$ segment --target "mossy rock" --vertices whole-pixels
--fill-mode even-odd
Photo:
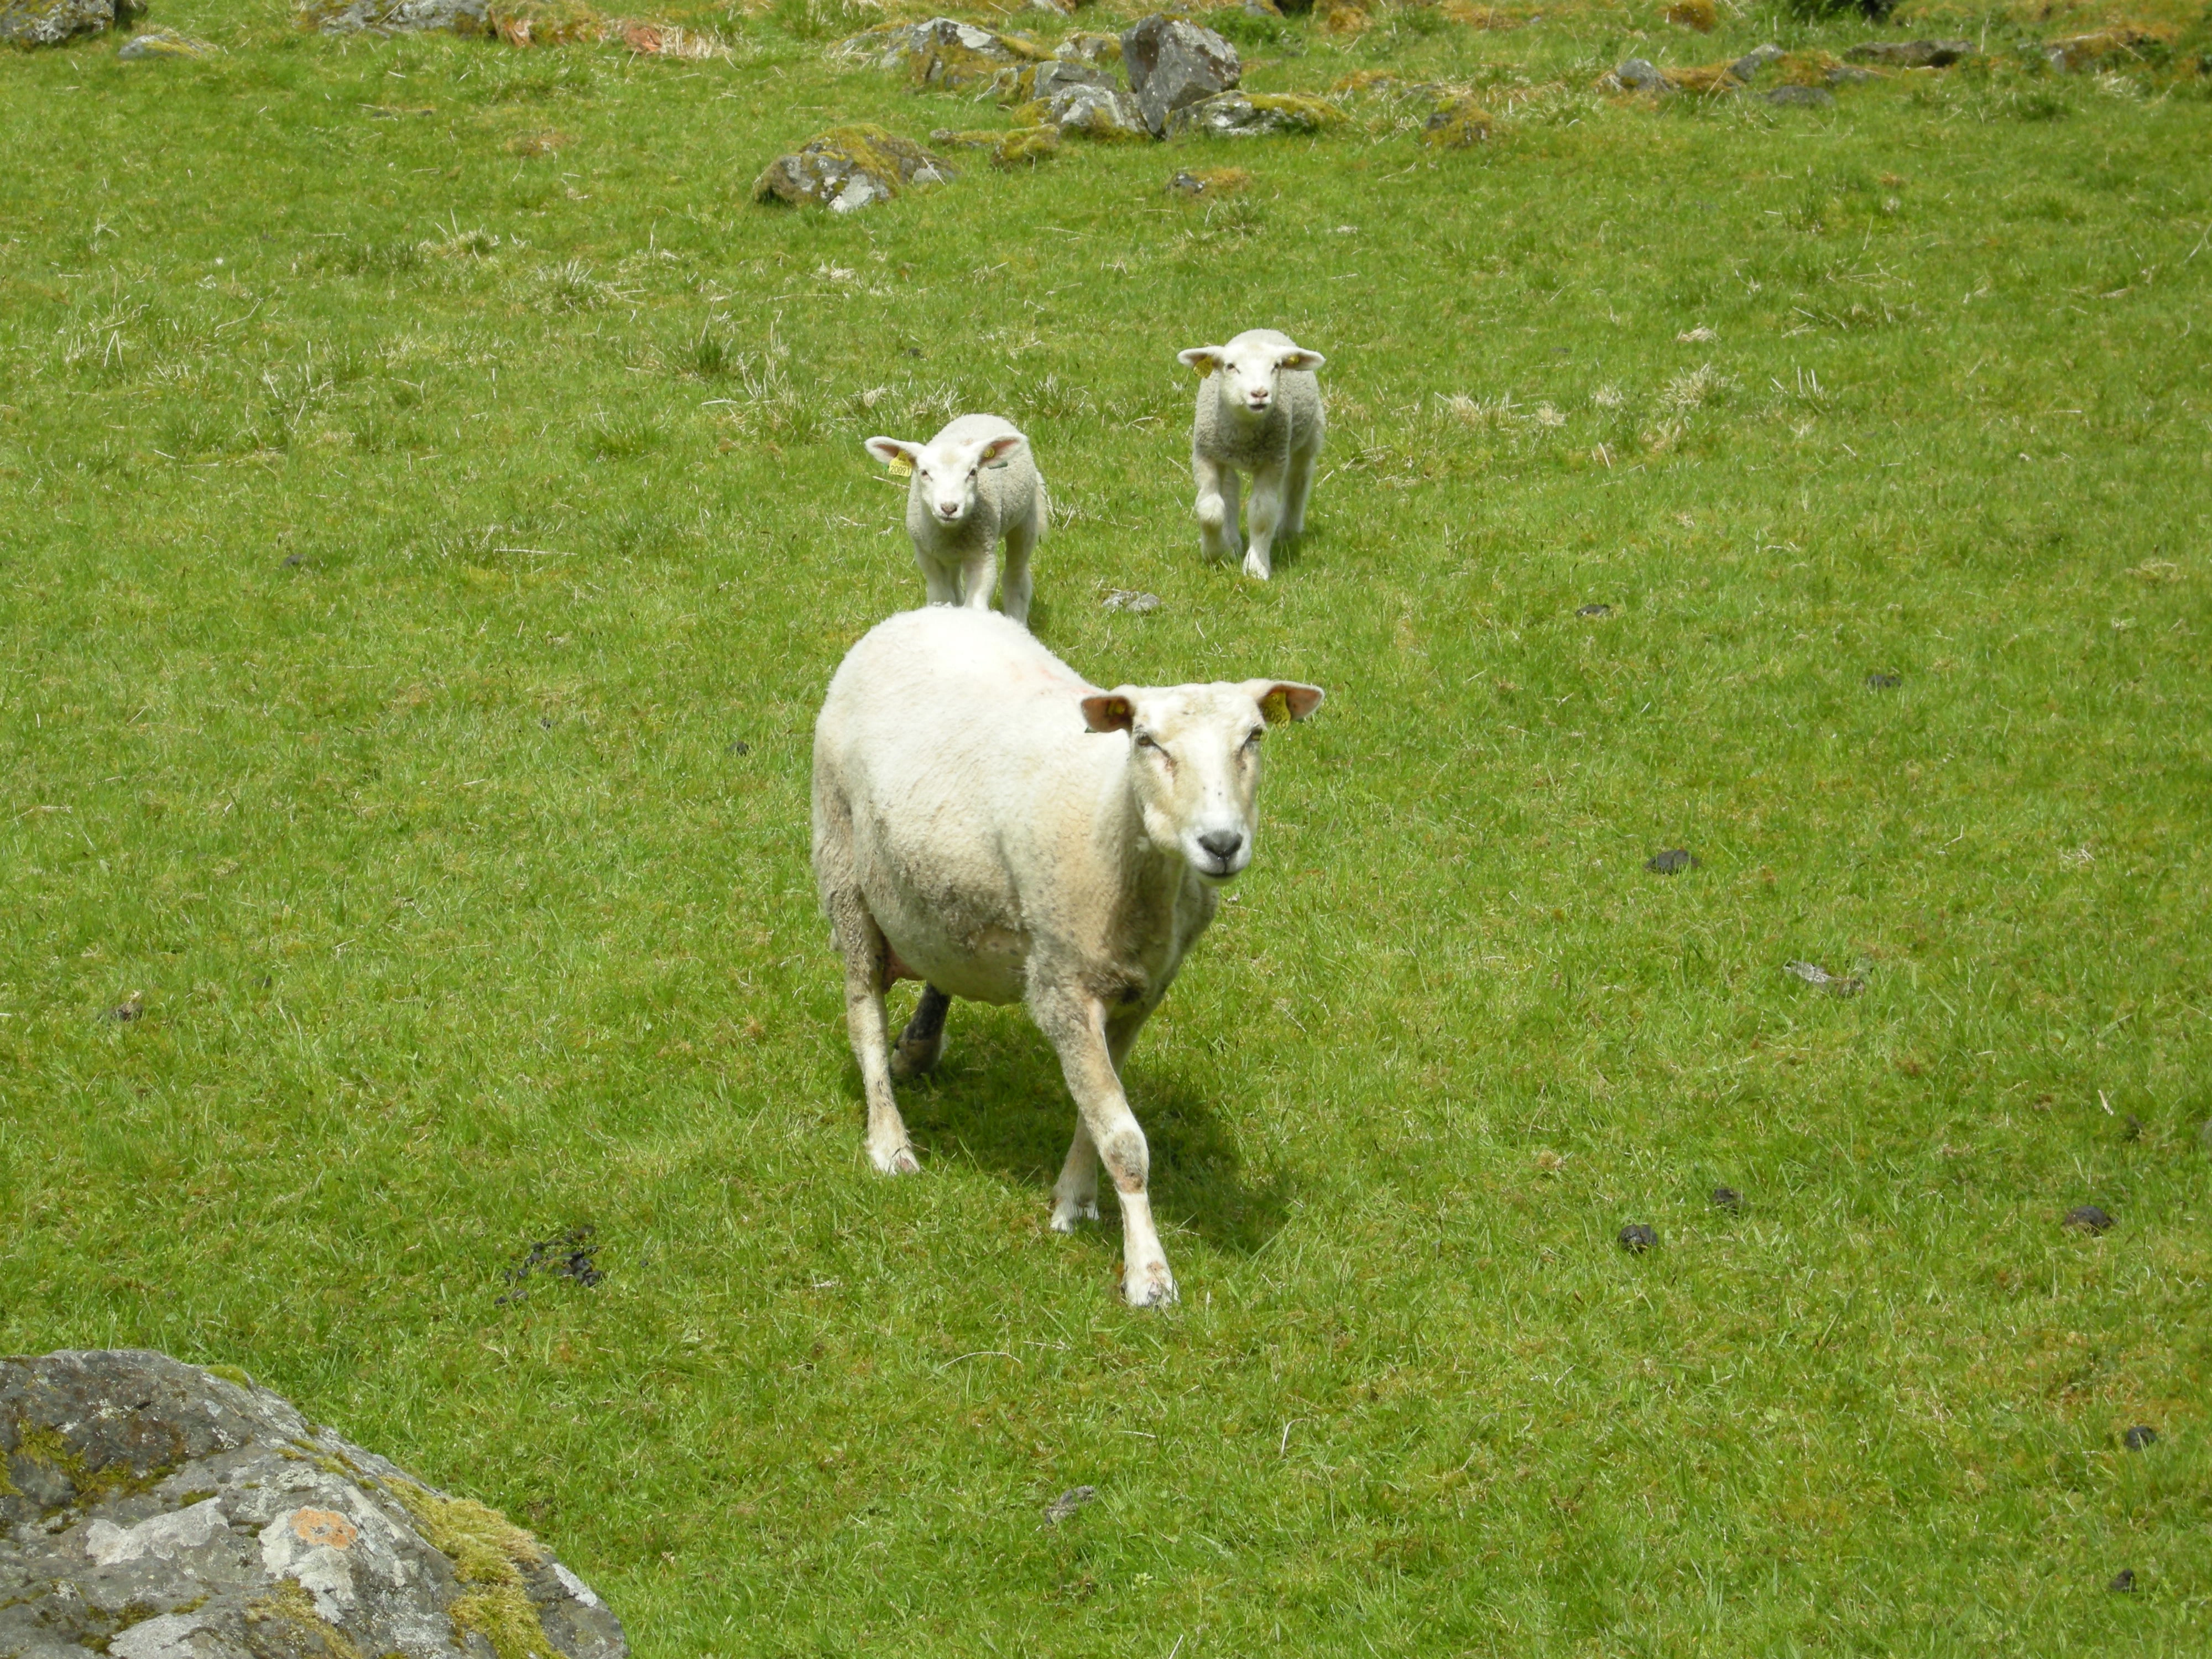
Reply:
[[[605,15],[578,0],[490,0],[487,17],[492,31],[509,45],[524,47],[598,42],[606,38],[612,26]]]
[[[1322,98],[1304,94],[1244,94],[1255,110],[1273,118],[1278,130],[1303,132],[1318,132],[1343,124],[1346,118],[1341,108]]]
[[[1057,155],[1061,141],[1060,129],[1048,123],[1015,129],[1004,136],[991,155],[994,165],[1004,168],[1037,164]]]
[[[1460,97],[1437,108],[1427,120],[1419,142],[1425,147],[1438,149],[1469,149],[1492,137],[1492,118],[1473,97]]]
[[[211,43],[183,35],[170,28],[156,27],[140,31],[131,37],[118,52],[118,61],[135,62],[169,60],[203,61],[222,55],[222,49]]]
[[[1300,94],[1259,94],[1235,92],[1218,94],[1176,111],[1169,120],[1169,136],[1199,134],[1233,138],[1273,136],[1313,136],[1340,125],[1346,119],[1341,109],[1324,100]]]
[[[951,180],[957,174],[941,159],[918,144],[873,125],[858,124],[828,130],[810,141],[799,152],[775,159],[757,179],[750,191],[755,202],[825,205],[838,212],[850,212],[897,196],[908,188],[921,188]]]
[[[485,34],[490,31],[489,0],[300,0],[295,14],[299,27],[327,33],[367,33],[385,35],[419,33],[449,32],[465,35]]]
[[[0,0],[0,44],[24,48],[58,45],[77,37],[100,33],[143,9],[143,6],[126,6],[119,17],[115,0]]]
[[[1311,9],[1313,18],[1324,33],[1341,37],[1353,36],[1364,33],[1373,26],[1374,19],[1370,9],[1359,0],[1316,0]]]

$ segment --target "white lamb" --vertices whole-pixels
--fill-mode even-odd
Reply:
[[[1252,854],[1260,743],[1268,723],[1306,718],[1323,700],[1319,688],[1271,680],[1098,690],[1006,617],[936,606],[890,617],[854,646],[832,680],[816,729],[812,795],[813,867],[844,963],[848,1030],[866,1086],[869,1156],[884,1174],[919,1169],[892,1091],[893,1077],[926,1072],[941,1054],[945,1012],[954,996],[1002,1005],[1021,1001],[1056,1048],[1080,1116],[1054,1194],[1050,1225],[1062,1232],[1096,1215],[1098,1159],[1113,1176],[1124,1221],[1125,1296],[1136,1306],[1172,1300],[1176,1286],[1150,1215],[1147,1143],[1122,1091],[1121,1069],[1133,1041],[1216,909],[1218,888],[1244,870]],[[915,1014],[889,1054],[884,994],[899,978],[924,981]]]
[[[1044,483],[1035,466],[1027,440],[1012,423],[993,415],[966,415],[953,419],[925,446],[877,435],[865,441],[868,453],[887,465],[906,464],[913,470],[905,520],[924,576],[928,603],[988,610],[997,574],[996,551],[1003,538],[1006,553],[1002,607],[1007,616],[1025,626],[1032,593],[1030,556],[1045,531],[1049,509]]]
[[[1278,534],[1294,537],[1302,532],[1315,466],[1325,434],[1325,411],[1315,374],[1326,360],[1276,330],[1247,330],[1224,345],[1196,348],[1179,352],[1179,361],[1206,374],[1197,395],[1193,435],[1193,462],[1203,554],[1209,559],[1235,558],[1238,552],[1239,474],[1250,475],[1251,489],[1243,568],[1261,581],[1270,578],[1272,546]]]

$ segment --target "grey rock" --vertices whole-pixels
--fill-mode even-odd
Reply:
[[[1323,112],[1328,107],[1316,100],[1271,96],[1255,100],[1237,91],[1213,96],[1177,109],[1169,117],[1167,131],[1171,137],[1194,132],[1231,137],[1316,133],[1323,130],[1334,116]]]
[[[0,45],[28,47],[58,45],[78,36],[104,32],[119,20],[116,0],[0,0]],[[121,15],[125,19],[143,7],[125,7]]]
[[[1056,1526],[1098,1498],[1097,1488],[1091,1486],[1080,1486],[1063,1492],[1046,1507],[1045,1515],[1048,1523]]]
[[[1797,85],[1786,85],[1774,88],[1762,95],[1766,102],[1776,106],[1816,108],[1833,106],[1833,94],[1826,88]]]
[[[545,1659],[627,1659],[621,1624],[592,1590],[528,1534],[492,1511],[419,1484],[391,1462],[310,1423],[276,1394],[146,1351],[110,1349],[0,1360],[0,1655],[14,1659],[83,1659],[88,1650],[118,1659],[338,1659],[358,1653],[414,1659],[494,1659],[489,1632],[534,1633]]]
[[[1874,70],[1847,64],[1838,64],[1828,69],[1824,76],[1825,82],[1831,88],[1842,85],[1862,84],[1875,80],[1878,76]]]
[[[1731,72],[1738,80],[1748,83],[1766,68],[1786,56],[1784,51],[1775,43],[1762,44],[1731,64]]]
[[[755,182],[751,191],[754,201],[823,205],[840,214],[856,211],[894,198],[907,188],[921,188],[951,181],[957,173],[940,158],[921,146],[874,126],[855,125],[820,134],[798,152],[775,159]]]
[[[1672,90],[1663,73],[1647,60],[1631,58],[1613,70],[1613,76],[1624,88],[1634,90],[1648,90],[1664,94]]]
[[[176,59],[196,61],[211,58],[221,54],[221,49],[210,42],[191,38],[167,28],[158,27],[144,30],[131,37],[118,52],[118,61],[131,62]]]
[[[1121,62],[1121,45],[1118,35],[1091,32],[1077,32],[1067,36],[1054,50],[1054,57],[1060,61],[1083,64],[1097,66]]]
[[[1115,88],[1078,84],[1058,92],[1048,103],[1045,119],[1065,132],[1077,132],[1100,138],[1146,137],[1150,134],[1134,98]]]
[[[920,79],[929,83],[959,83],[971,79],[989,65],[1018,64],[1029,60],[1029,55],[1005,36],[980,26],[942,16],[908,25],[884,25],[840,42],[830,51],[832,58],[887,70],[908,69]]]
[[[1115,589],[1109,591],[1102,601],[1102,608],[1110,611],[1123,611],[1133,614],[1146,614],[1159,608],[1162,602],[1158,595],[1141,591]],[[1079,1501],[1087,1502],[1090,1496],[1096,1496],[1094,1488],[1083,1487],[1064,1495],[1059,1502],[1064,1504],[1078,1494],[1088,1494]],[[1194,192],[1203,188],[1202,184],[1194,180]],[[1193,177],[1187,173],[1177,173],[1177,180]]]
[[[1112,72],[1087,64],[1055,59],[1038,64],[1035,71],[1030,93],[1032,98],[1049,102],[1059,93],[1078,86],[1113,88],[1119,84]]]
[[[1893,68],[1947,67],[1976,53],[1972,42],[1961,40],[1923,40],[1912,41],[1864,42],[1849,47],[1843,55],[1848,61],[1857,64],[1874,64]]]
[[[467,34],[489,32],[487,0],[301,0],[295,13],[301,26],[330,34],[366,33],[384,35],[445,31]]]
[[[1220,35],[1192,23],[1157,15],[1143,20],[1121,34],[1122,58],[1132,90],[1149,130],[1156,136],[1164,135],[1173,112],[1236,88],[1241,80],[1241,64],[1234,47]]]

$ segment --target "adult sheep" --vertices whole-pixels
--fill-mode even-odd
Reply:
[[[1226,343],[1180,351],[1177,360],[1204,373],[1195,403],[1192,450],[1202,551],[1206,559],[1232,559],[1237,555],[1239,474],[1249,474],[1252,482],[1243,567],[1246,574],[1264,581],[1270,577],[1275,537],[1301,534],[1316,465],[1325,437],[1325,411],[1315,373],[1326,361],[1273,329],[1244,331]]]
[[[1025,1006],[1058,1053],[1079,1121],[1053,1196],[1052,1228],[1063,1232],[1097,1215],[1097,1162],[1103,1158],[1119,1195],[1124,1225],[1125,1296],[1140,1307],[1173,1299],[1175,1284],[1150,1215],[1147,1142],[1126,1099],[1119,1073],[1133,1041],[1217,908],[1217,891],[1250,862],[1261,740],[1269,723],[1308,717],[1324,697],[1317,687],[1274,680],[1099,690],[1007,618],[963,608],[932,607],[890,617],[854,646],[832,679],[816,729],[812,799],[813,868],[844,963],[848,1030],[866,1087],[869,1156],[884,1174],[919,1169],[893,1093],[884,994],[899,978],[923,981],[921,1001],[897,1044],[897,1070],[908,1076],[929,1069],[942,1051],[944,1015],[952,998]]]
[[[1012,424],[994,415],[965,415],[951,421],[926,446],[879,435],[865,440],[866,452],[886,465],[907,467],[911,472],[906,520],[931,605],[963,605],[988,611],[997,577],[997,550],[1002,538],[1006,550],[1001,608],[1009,617],[1025,625],[1033,589],[1029,561],[1048,524],[1049,502],[1026,439]]]

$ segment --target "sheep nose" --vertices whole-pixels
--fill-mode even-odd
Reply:
[[[1243,842],[1243,833],[1234,830],[1217,830],[1204,834],[1198,837],[1200,846],[1217,860],[1225,864],[1232,860],[1241,849]]]

